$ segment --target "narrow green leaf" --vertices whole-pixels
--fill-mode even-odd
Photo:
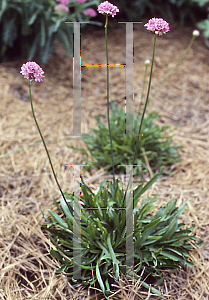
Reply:
[[[187,259],[184,263],[188,266],[192,268],[195,266],[194,263],[188,260]]]
[[[143,281],[144,282],[140,282],[142,286],[149,290],[154,294],[162,296],[162,293],[161,292],[150,285]]]
[[[62,265],[59,269],[55,270],[57,271],[55,272],[59,274],[60,273],[66,272],[64,271],[68,268],[67,267],[66,265]]]
[[[73,217],[69,209],[69,207],[68,207],[66,202],[62,196],[60,202],[60,203],[63,210],[67,218],[72,219],[73,219]]]
[[[105,292],[105,287],[103,282],[101,276],[99,268],[99,261],[97,261],[96,268],[96,276],[99,284],[103,292],[104,294]]]
[[[159,241],[162,242],[162,241],[170,239],[175,231],[177,230],[178,226],[177,220],[175,217],[173,220],[167,228],[167,231],[162,237]]]
[[[142,188],[138,191],[134,192],[134,205],[136,205],[140,196],[145,193],[145,191],[149,189],[161,176],[163,172],[163,168],[161,168],[160,172],[158,174],[154,175],[152,179]]]
[[[59,261],[62,261],[62,257],[59,252],[53,249],[50,249],[50,254]]]
[[[51,215],[58,223],[60,226],[65,228],[68,229],[68,226],[66,222],[58,215],[53,211],[49,209],[46,210],[51,214]]]
[[[182,253],[180,248],[179,251],[171,247],[167,247],[166,250],[169,250],[179,255],[180,256],[185,257],[183,256],[189,257],[189,254],[182,249]]]
[[[28,23],[29,26],[31,26],[34,22],[36,20],[37,16],[41,10],[42,11],[44,8],[45,7],[41,7],[36,10],[36,11],[31,17]]]
[[[46,222],[50,222],[49,221],[45,215],[43,210],[41,206],[41,211],[44,219]]]
[[[161,251],[160,255],[164,256],[166,258],[176,261],[182,261],[181,257],[178,255],[171,253],[168,251],[162,250],[164,251]]]
[[[45,27],[45,23],[43,18],[41,18],[41,43],[40,44],[42,48],[45,44],[46,42],[46,34]]]
[[[158,219],[154,220],[144,227],[144,230],[143,230],[141,238],[140,238],[138,242],[137,240],[137,247],[142,246],[144,242],[155,229],[156,225],[158,225],[161,219],[160,216]]]

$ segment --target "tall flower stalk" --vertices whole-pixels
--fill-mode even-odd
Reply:
[[[40,135],[46,151],[49,161],[54,177],[62,196],[64,199],[66,203],[68,203],[67,202],[61,188],[54,170],[53,166],[45,141],[43,137],[36,118],[33,106],[31,90],[31,83],[33,79],[36,81],[42,81],[44,76],[43,75],[44,73],[42,69],[39,65],[34,62],[28,62],[25,64],[21,67],[21,72],[24,77],[28,79],[29,85],[29,90],[30,100],[33,117],[35,121],[36,125]]]
[[[142,124],[144,117],[148,102],[149,96],[151,85],[152,76],[154,61],[155,52],[156,42],[157,35],[155,33],[154,37],[154,41],[153,48],[152,58],[150,74],[148,89],[146,99],[145,104],[142,115],[141,121],[140,123],[138,135],[136,143],[135,152],[133,160],[133,165],[134,165],[137,153],[139,141],[141,130]]]
[[[138,135],[136,143],[134,156],[132,165],[134,165],[137,154],[139,141],[140,136],[141,132],[141,129],[144,117],[148,102],[149,98],[150,91],[151,85],[152,75],[154,63],[155,52],[157,35],[161,36],[162,34],[166,34],[170,29],[169,30],[169,25],[167,22],[160,18],[161,19],[155,18],[151,18],[148,23],[144,25],[147,29],[150,32],[154,34],[154,38],[153,49],[151,66],[150,75],[147,93],[145,104],[142,114],[141,120],[139,128]],[[123,208],[124,206],[125,200],[128,189],[131,179],[131,177],[129,177],[129,181],[127,186],[126,189],[123,200]]]
[[[114,162],[113,147],[112,142],[111,129],[109,111],[109,105],[110,107],[109,98],[109,68],[108,63],[109,65],[108,52],[107,31],[108,21],[108,16],[110,16],[114,17],[119,10],[117,7],[107,1],[105,1],[98,6],[98,12],[106,16],[105,28],[105,32],[106,50],[106,54],[107,72],[107,111],[108,127],[110,140],[111,152],[112,167],[113,173],[113,178],[114,188],[115,186],[115,171]]]
[[[108,125],[110,141],[111,149],[112,166],[113,174],[113,182],[115,187],[115,171],[114,162],[113,147],[112,143],[111,128],[110,122],[109,107],[110,106],[109,99],[109,68],[108,63],[109,65],[108,53],[108,49],[107,34],[108,16],[106,15],[105,29],[105,33],[106,49],[106,54],[107,72],[107,113]]]
[[[146,79],[147,71],[148,67],[150,64],[150,60],[145,60],[144,65],[145,63],[145,70],[143,84],[142,88],[141,99],[139,108],[137,117],[141,116],[140,115],[142,103],[143,98],[144,94],[144,90]]]

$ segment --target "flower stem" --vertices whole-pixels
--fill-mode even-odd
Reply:
[[[156,39],[157,35],[155,33],[154,38],[154,43],[153,48],[152,61],[151,65],[150,76],[148,88],[146,99],[145,105],[143,111],[141,120],[138,134],[136,145],[134,157],[133,162],[133,166],[136,158],[138,147],[139,140],[142,124],[144,117],[148,102],[149,96],[151,85],[152,74],[154,62],[155,50],[156,43]]]
[[[35,121],[37,127],[43,143],[49,160],[52,171],[56,182],[60,191],[62,196],[64,199],[67,205],[66,197],[65,199],[65,197],[60,186],[55,173],[51,160],[49,153],[47,148],[43,137],[37,121],[35,115],[33,107],[31,91],[31,81],[29,78],[29,88],[30,100],[31,106],[33,117]]]
[[[105,32],[106,48],[106,52],[107,70],[107,111],[108,125],[110,141],[111,148],[112,166],[113,174],[113,178],[114,188],[115,186],[115,171],[114,164],[113,151],[112,140],[110,124],[109,107],[109,75],[108,58],[108,51],[107,34],[108,16],[106,15]]]
[[[190,49],[196,37],[194,36],[193,36],[187,48],[185,49],[180,58],[174,67],[168,72],[160,83],[155,90],[153,94],[151,99],[149,99],[149,104],[150,102],[156,95],[163,84],[166,80],[175,70],[182,61],[184,57]]]
[[[137,118],[141,115],[140,114],[142,103],[143,98],[144,94],[144,90],[145,86],[146,78],[148,66],[147,64],[145,67],[145,70],[144,77],[142,91],[141,95],[141,99],[139,108]]]
[[[151,85],[152,74],[154,62],[155,51],[156,43],[156,39],[157,35],[155,33],[154,37],[153,52],[152,56],[152,60],[150,74],[148,89],[147,93],[146,100],[142,115],[141,121],[140,123],[138,135],[136,144],[134,157],[133,160],[133,164],[132,164],[133,166],[136,158],[138,148],[139,140],[142,124],[144,117],[148,102],[149,96]],[[129,176],[129,181],[127,186],[126,189],[123,201],[123,207],[124,205],[125,199],[127,192],[131,179]]]

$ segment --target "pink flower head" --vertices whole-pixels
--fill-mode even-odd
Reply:
[[[86,0],[76,0],[77,2],[82,3],[88,1]]]
[[[56,0],[57,2],[61,2],[60,3],[65,5],[69,3],[71,1],[69,0]]]
[[[64,12],[68,13],[69,11],[69,7],[64,4],[61,3],[57,5],[53,8],[57,11]]]
[[[94,9],[90,8],[89,8],[83,12],[85,14],[83,15],[95,17],[97,14],[97,13]]]
[[[144,25],[150,32],[160,36],[163,34],[166,34],[169,30],[170,32],[169,25],[169,24],[161,18],[153,18],[151,19],[150,19],[148,23]]]
[[[37,63],[33,62],[27,62],[27,63],[22,65],[20,73],[25,77],[23,78],[31,79],[29,80],[35,79],[35,81],[37,81],[41,82],[43,79],[41,78],[46,76],[43,76],[44,72]]]
[[[109,16],[112,15],[113,18],[119,10],[117,6],[115,6],[107,1],[103,2],[98,6],[98,9],[97,9],[99,13]]]

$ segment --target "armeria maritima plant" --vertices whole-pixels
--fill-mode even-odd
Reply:
[[[74,282],[80,282],[86,285],[99,289],[103,292],[106,299],[108,299],[108,295],[113,293],[112,283],[120,279],[120,274],[126,272],[127,279],[140,281],[143,286],[150,289],[153,293],[160,294],[157,289],[147,284],[142,274],[150,274],[158,279],[156,284],[162,283],[164,270],[172,272],[183,265],[194,266],[189,257],[189,252],[197,245],[195,235],[190,235],[194,227],[184,228],[185,223],[178,223],[178,219],[185,209],[185,202],[178,208],[173,198],[165,206],[160,207],[156,214],[151,214],[153,203],[157,200],[157,196],[150,198],[143,195],[161,175],[162,171],[145,184],[141,184],[135,188],[128,186],[124,189],[119,187],[119,181],[115,180],[114,167],[114,154],[112,148],[112,158],[113,180],[105,186],[103,182],[99,185],[98,191],[94,193],[84,182],[81,175],[81,188],[82,192],[79,199],[72,193],[63,193],[56,176],[46,145],[35,116],[32,99],[31,84],[33,80],[42,82],[44,71],[34,62],[28,62],[22,66],[21,72],[28,80],[32,113],[49,159],[53,174],[62,196],[59,201],[54,201],[58,212],[48,209],[49,217],[42,211],[45,222],[43,226],[49,233],[49,237],[56,248],[50,250],[51,255],[59,261],[60,267],[56,272],[65,274]],[[98,6],[98,11],[106,16],[105,30],[107,66],[108,66],[108,57],[107,34],[108,17],[117,15],[118,8],[106,1]],[[154,44],[149,83],[145,105],[143,111],[138,133],[138,139],[135,146],[137,151],[138,143],[150,91],[154,58],[156,38],[162,28],[154,29]],[[128,226],[126,220],[131,217],[131,227],[133,239],[133,253],[126,253],[126,243]],[[110,142],[112,142],[111,129],[109,117],[109,72],[107,67],[107,111]],[[75,226],[78,222],[74,216],[79,213],[81,238],[74,237]],[[80,239],[80,264],[75,254],[74,238]],[[133,265],[127,267],[127,259],[133,255]],[[80,278],[76,277],[75,266],[82,272]],[[134,210],[129,197],[133,193]],[[79,203],[79,212],[75,210],[75,202]],[[132,161],[134,166],[135,154]],[[136,204],[141,201],[140,207]],[[169,27],[166,24],[167,32]]]

